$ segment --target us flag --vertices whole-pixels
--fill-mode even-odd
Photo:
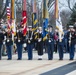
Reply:
[[[7,19],[8,29],[12,28],[11,27],[10,21],[11,15],[11,2],[10,4],[9,0],[7,0],[7,6],[6,11]]]
[[[6,7],[7,14],[7,18],[9,21],[11,14],[11,9],[9,0],[7,0],[7,9]]]

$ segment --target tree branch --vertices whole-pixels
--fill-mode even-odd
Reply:
[[[74,10],[71,8],[70,1],[72,0],[67,0],[69,9],[72,11]]]
[[[7,4],[4,4],[6,5],[5,6],[3,10],[2,14],[0,14],[0,20],[2,18],[5,12]],[[7,3],[7,0],[6,1],[6,3]]]

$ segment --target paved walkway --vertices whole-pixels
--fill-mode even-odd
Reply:
[[[47,75],[57,75],[57,69],[56,71],[56,69],[60,67],[62,67],[68,64],[69,64],[73,65],[70,63],[72,63],[76,61],[76,57],[75,55],[75,60],[71,61],[69,59],[69,54],[64,54],[64,60],[62,61],[57,60],[59,59],[58,56],[58,54],[54,54],[54,59],[52,60],[48,60],[47,58],[47,54],[44,54],[43,56],[43,60],[38,60],[37,61],[38,57],[36,52],[34,52],[34,56],[33,60],[27,60],[27,53],[23,53],[23,59],[21,60],[17,60],[17,55],[13,55],[13,60],[5,60],[7,59],[7,55],[6,57],[2,57],[2,60],[0,60],[0,75],[46,75],[47,72]],[[76,73],[75,69],[76,71],[76,67],[73,69],[75,70],[69,71],[69,74],[68,72],[64,75],[75,75]],[[55,70],[56,72],[54,73],[50,72],[53,70]],[[64,70],[65,72],[65,68],[63,68]]]

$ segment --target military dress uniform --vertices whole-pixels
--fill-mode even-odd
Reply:
[[[37,46],[38,56],[38,60],[42,60],[43,50],[43,36],[42,32],[38,32],[37,37],[38,35],[37,42]]]
[[[6,43],[7,53],[8,59],[6,60],[11,60],[12,58],[12,52],[13,42],[12,37],[12,33],[13,32],[9,31],[5,33],[6,37]]]
[[[33,58],[33,51],[32,53],[33,45],[33,33],[30,29],[27,33],[26,38],[27,48],[28,56],[28,60],[32,60]]]
[[[64,43],[63,39],[64,37],[62,33],[61,38],[60,40],[59,36],[59,32],[58,34],[58,48],[59,56],[59,60],[63,60],[63,55],[64,45],[63,41]]]
[[[52,60],[53,58],[54,45],[54,36],[53,32],[48,32],[47,40],[48,48],[48,60]]]
[[[1,61],[2,51],[1,50],[4,38],[4,35],[2,31],[0,29],[0,59]]]
[[[24,41],[23,40],[24,36],[23,38],[23,34],[21,30],[17,30],[17,33],[15,38],[16,46],[17,46],[18,58],[17,60],[21,60],[22,58],[22,49]]]
[[[67,33],[69,45],[69,49],[70,53],[69,51],[70,55],[70,60],[73,60],[74,58],[74,54],[75,50],[74,46],[75,48],[75,43],[76,35],[75,31],[70,31]]]

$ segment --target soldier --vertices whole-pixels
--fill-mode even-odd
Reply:
[[[33,59],[33,55],[32,51],[33,47],[33,37],[32,26],[29,26],[28,29],[26,39],[27,46],[28,56],[28,60],[32,60]]]
[[[63,42],[64,34],[60,32],[58,32],[58,46],[59,56],[59,60],[63,60],[63,56],[64,44]],[[61,37],[60,38],[60,36],[61,36]]]
[[[0,59],[1,61],[2,51],[1,50],[4,38],[4,36],[3,32],[1,28],[1,25],[0,27]]]
[[[15,38],[16,46],[17,46],[18,58],[17,60],[22,60],[22,49],[23,41],[23,37],[22,28],[19,26],[17,30],[17,33]]]
[[[67,34],[69,45],[70,57],[69,61],[70,60],[73,60],[74,58],[74,54],[75,50],[74,45],[75,47],[75,41],[76,37],[74,28],[71,24],[71,26],[69,26],[69,30]]]
[[[49,26],[48,31],[47,39],[48,47],[48,60],[52,60],[53,58],[54,45],[54,34],[52,30],[53,27],[51,26]]]
[[[37,44],[38,56],[38,60],[42,60],[43,50],[43,40],[42,29],[43,28],[39,27],[38,35],[36,36],[38,36],[37,40]]]
[[[12,33],[11,29],[6,29],[6,34],[5,32],[6,39],[6,43],[7,53],[8,59],[6,60],[12,60],[12,50],[13,42],[12,37]]]

